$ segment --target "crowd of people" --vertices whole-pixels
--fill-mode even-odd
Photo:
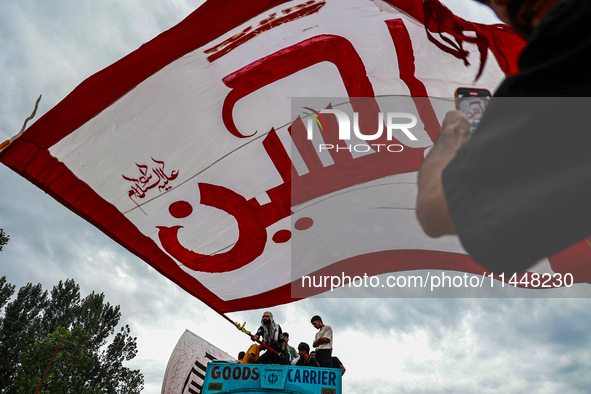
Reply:
[[[321,317],[316,315],[311,318],[311,324],[318,330],[312,343],[315,350],[311,350],[310,345],[306,342],[300,342],[296,350],[289,342],[290,337],[288,332],[283,332],[280,325],[275,322],[271,312],[265,312],[261,319],[261,324],[257,331],[251,338],[254,342],[246,352],[240,352],[237,362],[246,363],[273,364],[336,368],[340,369],[344,375],[346,369],[338,357],[332,356],[333,346],[333,336],[332,327],[324,324]]]

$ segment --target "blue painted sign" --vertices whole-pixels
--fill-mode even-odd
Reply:
[[[241,388],[250,394],[265,393],[333,394],[342,394],[342,378],[340,369],[274,365],[229,363],[225,362],[212,362],[208,364],[202,391],[202,394],[221,394],[229,392],[236,393],[241,393]]]

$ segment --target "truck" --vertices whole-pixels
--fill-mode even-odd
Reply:
[[[333,368],[311,367],[288,365],[247,364],[216,361],[212,361],[207,366],[201,394],[238,394],[242,393],[255,394],[342,394],[342,375],[340,369]]]

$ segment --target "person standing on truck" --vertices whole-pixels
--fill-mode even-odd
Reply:
[[[328,325],[324,325],[320,316],[316,315],[311,318],[311,322],[314,327],[319,330],[316,334],[313,344],[316,349],[316,358],[321,367],[325,367],[329,368],[332,367],[332,362],[331,358],[333,346],[333,335],[332,328]]]
[[[267,311],[263,315],[261,321],[261,325],[253,337],[256,340],[260,340],[275,352],[267,349],[265,353],[260,356],[256,362],[260,364],[278,364],[289,365],[289,357],[286,353],[286,345],[280,325],[274,321],[272,313]]]
[[[319,367],[319,364],[317,360],[309,355],[310,348],[307,343],[301,342],[298,346],[299,359],[295,365],[300,366],[315,367]]]
[[[346,369],[343,364],[338,357],[334,356],[331,357],[332,363],[332,367],[334,368],[341,369],[342,375],[344,375],[346,370]]]
[[[283,337],[286,343],[286,349],[290,356],[290,360],[288,361],[293,361],[298,355],[294,347],[289,345],[289,333],[285,332],[283,333]]]

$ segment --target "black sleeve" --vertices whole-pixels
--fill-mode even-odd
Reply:
[[[262,326],[260,326],[257,331],[255,335],[258,335],[260,340],[262,340],[264,334],[264,330]]]
[[[587,115],[591,110],[591,98],[493,98],[476,132],[444,170],[442,178],[446,198],[456,230],[465,249],[480,265],[493,272],[521,272],[542,258],[556,253],[591,234],[591,155],[588,148],[591,144],[591,124]]]
[[[591,95],[589,90],[591,59],[589,52],[591,48],[591,37],[588,26],[591,15],[591,2],[587,0],[563,0],[558,2],[537,28],[527,46],[522,52],[519,59],[519,73],[506,79],[495,93],[496,97],[585,97]]]
[[[338,358],[339,357],[334,356],[332,358],[331,356],[332,366],[334,368],[340,368],[341,362]]]
[[[284,338],[283,337],[283,333],[280,325],[278,325],[279,335],[278,339],[278,343],[279,345],[284,342],[285,342]],[[286,349],[287,351],[287,348]]]
[[[591,154],[587,153],[591,140],[591,99],[591,71],[591,36],[588,32],[588,25],[591,18],[591,2],[587,0],[561,0],[538,27],[520,58],[520,73],[506,79],[496,93],[485,113],[477,130],[443,172],[442,180],[447,202],[456,230],[465,249],[479,264],[494,272],[521,272],[542,258],[556,253],[591,234]]]

